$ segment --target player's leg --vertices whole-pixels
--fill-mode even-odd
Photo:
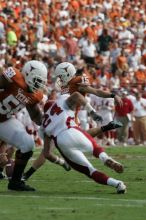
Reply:
[[[37,158],[33,163],[31,167],[24,173],[22,179],[25,180],[26,180],[33,175],[34,172],[35,174],[36,170],[37,170],[44,164],[46,160],[44,156],[42,150],[41,152]]]
[[[85,133],[84,134],[88,139],[91,142],[93,151],[93,155],[98,158],[102,161],[103,161],[104,165],[105,165],[110,168],[114,170],[118,173],[122,173],[124,170],[124,169],[123,165],[118,162],[112,158],[105,152],[103,148],[98,145],[94,139],[89,136]]]
[[[49,160],[51,162],[63,167],[66,171],[70,171],[71,167],[70,168],[69,164],[64,160],[65,159],[53,153],[53,151],[54,145],[51,145],[51,147],[47,153],[46,151],[47,155],[47,160]],[[42,153],[44,157],[44,153],[42,151]]]
[[[102,133],[113,130],[119,128],[123,126],[121,122],[117,121],[112,121],[107,124],[100,127],[91,128],[86,131],[88,133],[93,137],[95,137],[102,134]]]
[[[68,132],[70,136],[70,139],[66,140],[68,139],[63,140],[62,138],[63,143],[64,141],[68,142],[68,145],[73,147],[77,146],[77,149],[79,149],[83,152],[88,152],[92,154],[94,156],[100,159],[105,165],[119,173],[122,173],[124,169],[122,165],[118,162],[113,159],[107,155],[107,154],[104,150],[104,148],[103,148],[98,145],[97,144],[94,138],[90,137],[92,136],[88,134],[88,133],[77,127],[76,128],[68,129],[70,130],[66,131],[66,135]],[[72,145],[73,143],[74,145],[74,146]],[[63,144],[62,147],[63,149]],[[74,138],[75,137],[77,138]]]
[[[26,180],[32,176],[33,174],[34,173],[44,164],[46,160],[44,156],[43,151],[41,151],[40,155],[38,157],[34,162],[30,168],[24,173],[22,179],[25,180]],[[48,158],[47,159],[51,162],[61,166],[67,171],[69,171],[71,168],[70,167],[64,159],[52,153],[50,153]]]
[[[46,159],[44,156],[43,150],[42,150],[37,158],[33,163],[31,167],[24,173],[22,179],[25,180],[26,180],[32,176],[33,174],[34,173],[45,163]],[[47,159],[51,162],[63,167],[66,171],[69,171],[71,169],[67,162],[61,157],[60,157],[52,152],[54,147],[52,144],[51,150],[48,154]]]
[[[34,153],[32,152],[34,145],[34,141],[31,135],[30,135],[26,132],[25,128],[21,122],[14,118],[11,118],[11,119],[5,122],[0,124],[0,138],[9,144],[16,147],[17,149],[15,155],[15,163],[13,172],[11,180],[10,180],[8,185],[8,189],[12,190],[23,191],[34,191],[34,188],[24,184],[21,180],[22,174],[23,173],[28,161],[32,155]]]
[[[86,148],[87,152],[91,152],[94,156],[98,158],[108,167],[114,170],[119,173],[121,173],[125,170],[124,169],[123,165],[118,162],[112,158],[108,156],[108,155],[104,150],[104,148],[103,148],[96,143],[95,139],[90,136],[92,135],[90,135],[86,132],[81,129],[77,128],[75,128],[79,130],[80,134],[80,138],[82,138],[82,140],[84,152]]]
[[[56,143],[57,146],[60,150],[65,159],[73,169],[82,173],[83,173],[94,180],[96,182],[100,184],[109,185],[114,187],[117,188],[117,193],[124,193],[126,189],[126,187],[122,181],[118,180],[115,179],[108,176],[102,172],[98,171],[88,160],[84,154],[81,150],[81,149],[82,148],[78,147],[80,145],[81,147],[81,140],[80,142],[78,146],[77,146],[76,145],[76,139],[75,141],[71,138],[70,140],[70,135],[68,134],[66,134],[66,139],[72,141],[72,142],[71,146],[67,141],[63,142],[62,143],[61,137],[58,137]]]

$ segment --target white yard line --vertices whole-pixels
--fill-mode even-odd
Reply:
[[[117,198],[113,199],[107,198],[91,197],[87,196],[89,197],[79,196],[52,196],[36,195],[29,195],[27,192],[26,195],[15,195],[15,192],[12,193],[14,193],[13,195],[11,194],[7,195],[9,194],[0,194],[0,198],[1,197],[5,198],[3,197],[16,198],[27,198],[25,197],[29,198],[42,199],[46,198],[51,199],[62,199],[79,200],[95,200],[99,201],[97,200],[104,201],[115,201],[117,204],[118,200],[120,202],[124,202],[123,204],[127,202],[127,203],[131,203],[140,204],[146,205],[146,199],[142,200],[130,199],[119,199]],[[103,205],[105,205],[104,203]]]
[[[94,183],[93,180],[74,180],[74,182],[79,183]],[[31,179],[31,182],[48,182],[48,180],[44,179]],[[145,181],[134,181],[130,180],[132,181],[126,181],[126,183],[138,183],[145,184]],[[49,180],[50,182],[54,182],[54,180]]]
[[[111,204],[112,203],[108,204],[102,204],[99,203],[95,205],[98,206],[103,206],[116,207],[120,207],[133,208],[133,207],[136,208],[144,208],[145,205],[143,204],[126,204],[122,203],[124,204],[120,203],[116,204],[115,203]]]
[[[43,210],[41,209],[46,210],[72,210],[76,209],[76,210],[80,208],[74,208],[60,207],[45,207],[43,206],[38,208],[40,209]]]

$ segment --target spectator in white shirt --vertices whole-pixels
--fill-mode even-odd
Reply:
[[[39,42],[38,42],[37,46],[37,50],[38,54],[42,55],[50,53],[49,52],[49,40],[50,42],[49,38],[45,37]]]
[[[83,58],[87,64],[95,64],[95,58],[97,53],[96,52],[96,47],[94,43],[93,44],[91,40],[88,40],[86,45],[85,43],[82,48],[82,52]]]
[[[129,53],[128,59],[128,63],[129,67],[134,69],[135,71],[137,69],[140,63],[141,57],[141,52],[139,46],[137,46],[134,51],[130,54]]]
[[[111,0],[106,0],[103,2],[103,6],[104,10],[106,10],[107,11],[112,9],[112,5]]]
[[[118,36],[119,42],[120,40],[121,45],[126,42],[127,42],[128,39],[129,41],[133,39],[134,39],[134,35],[128,30],[127,30],[125,26],[121,27],[123,26],[119,27],[120,32],[119,32]]]

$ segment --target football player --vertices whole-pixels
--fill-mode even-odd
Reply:
[[[58,81],[57,81],[63,92],[64,90],[66,94],[68,91],[71,95],[74,92],[78,91],[79,92],[83,95],[84,95],[87,93],[94,94],[97,96],[105,98],[114,98],[116,104],[117,103],[118,105],[122,105],[122,99],[117,95],[113,93],[105,91],[100,89],[96,89],[90,86],[90,79],[84,73],[80,76],[77,76],[76,73],[77,72],[73,64],[72,64],[68,62],[65,62],[58,64],[55,70],[55,77],[58,78]]]
[[[78,91],[79,92],[83,95],[85,96],[87,92],[88,93],[93,94],[99,97],[106,98],[114,98],[114,100],[116,104],[121,106],[123,104],[122,101],[121,97],[113,93],[99,89],[94,88],[90,86],[90,81],[88,77],[84,73],[81,75],[77,76],[76,74],[76,70],[73,64],[72,64],[68,62],[64,62],[59,64],[58,64],[55,70],[55,74],[54,74],[57,79],[57,82],[61,88],[61,93],[64,94],[68,93],[71,94],[74,92]],[[102,130],[105,131],[106,131],[121,127],[123,125],[119,122],[117,121],[113,121],[104,129]],[[96,114],[94,115],[96,120],[97,121],[102,121],[102,117]],[[77,107],[76,111],[76,115],[80,108],[80,103]],[[91,106],[88,102],[88,107],[90,108]]]
[[[29,113],[31,118],[35,123],[39,125],[41,124],[42,114],[37,104],[42,100],[43,96],[43,91],[46,85],[47,81],[47,76],[48,72],[46,66],[41,62],[36,60],[32,60],[25,63],[23,67],[21,72],[17,69],[10,67],[4,70],[0,77],[0,90],[1,88],[0,97],[0,140],[17,148],[15,155],[15,163],[13,172],[12,177],[8,184],[8,190],[25,191],[34,191],[35,189],[26,184],[21,180],[22,174],[27,163],[33,152],[34,142],[32,136],[27,133],[22,123],[13,116],[22,109],[26,107]]]
[[[87,132],[83,131],[75,122],[75,109],[79,104],[83,106],[94,119],[93,108],[89,106],[86,100],[83,95],[78,92],[73,92],[71,96],[63,95],[56,100],[56,102],[50,103],[51,102],[46,103],[44,115],[42,123],[42,129],[44,133],[44,157],[49,158],[50,149],[51,145],[52,138],[56,146],[59,150],[62,155],[69,165],[74,169],[86,175],[98,183],[115,187],[118,193],[125,193],[126,189],[125,185],[122,181],[109,177],[105,174],[96,169],[90,162],[87,158],[84,153],[87,152],[99,159],[107,166],[119,173],[123,173],[123,167],[121,164],[114,160],[106,154],[103,148],[98,145],[92,136],[97,132],[95,128],[91,129]]]

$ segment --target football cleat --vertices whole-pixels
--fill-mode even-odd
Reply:
[[[63,167],[66,171],[70,171],[71,169],[70,165],[65,161],[64,162],[62,166],[63,166]]]
[[[119,121],[112,121],[110,122],[106,125],[101,127],[101,128],[103,132],[115,129],[122,127],[124,125]]]
[[[123,124],[119,121],[118,121],[114,120],[116,121],[112,121],[108,123],[108,125],[111,131],[112,128],[113,129],[119,128],[123,126]]]
[[[117,188],[117,194],[122,194],[126,193],[126,186],[123,182],[119,182],[116,188]]]
[[[124,169],[123,165],[111,158],[110,158],[106,160],[104,164],[108,167],[114,170],[118,173],[123,173]]]
[[[8,184],[8,188],[9,190],[20,191],[35,191],[35,189],[34,188],[29,186],[30,185],[26,185],[24,181],[16,181],[10,180]]]

